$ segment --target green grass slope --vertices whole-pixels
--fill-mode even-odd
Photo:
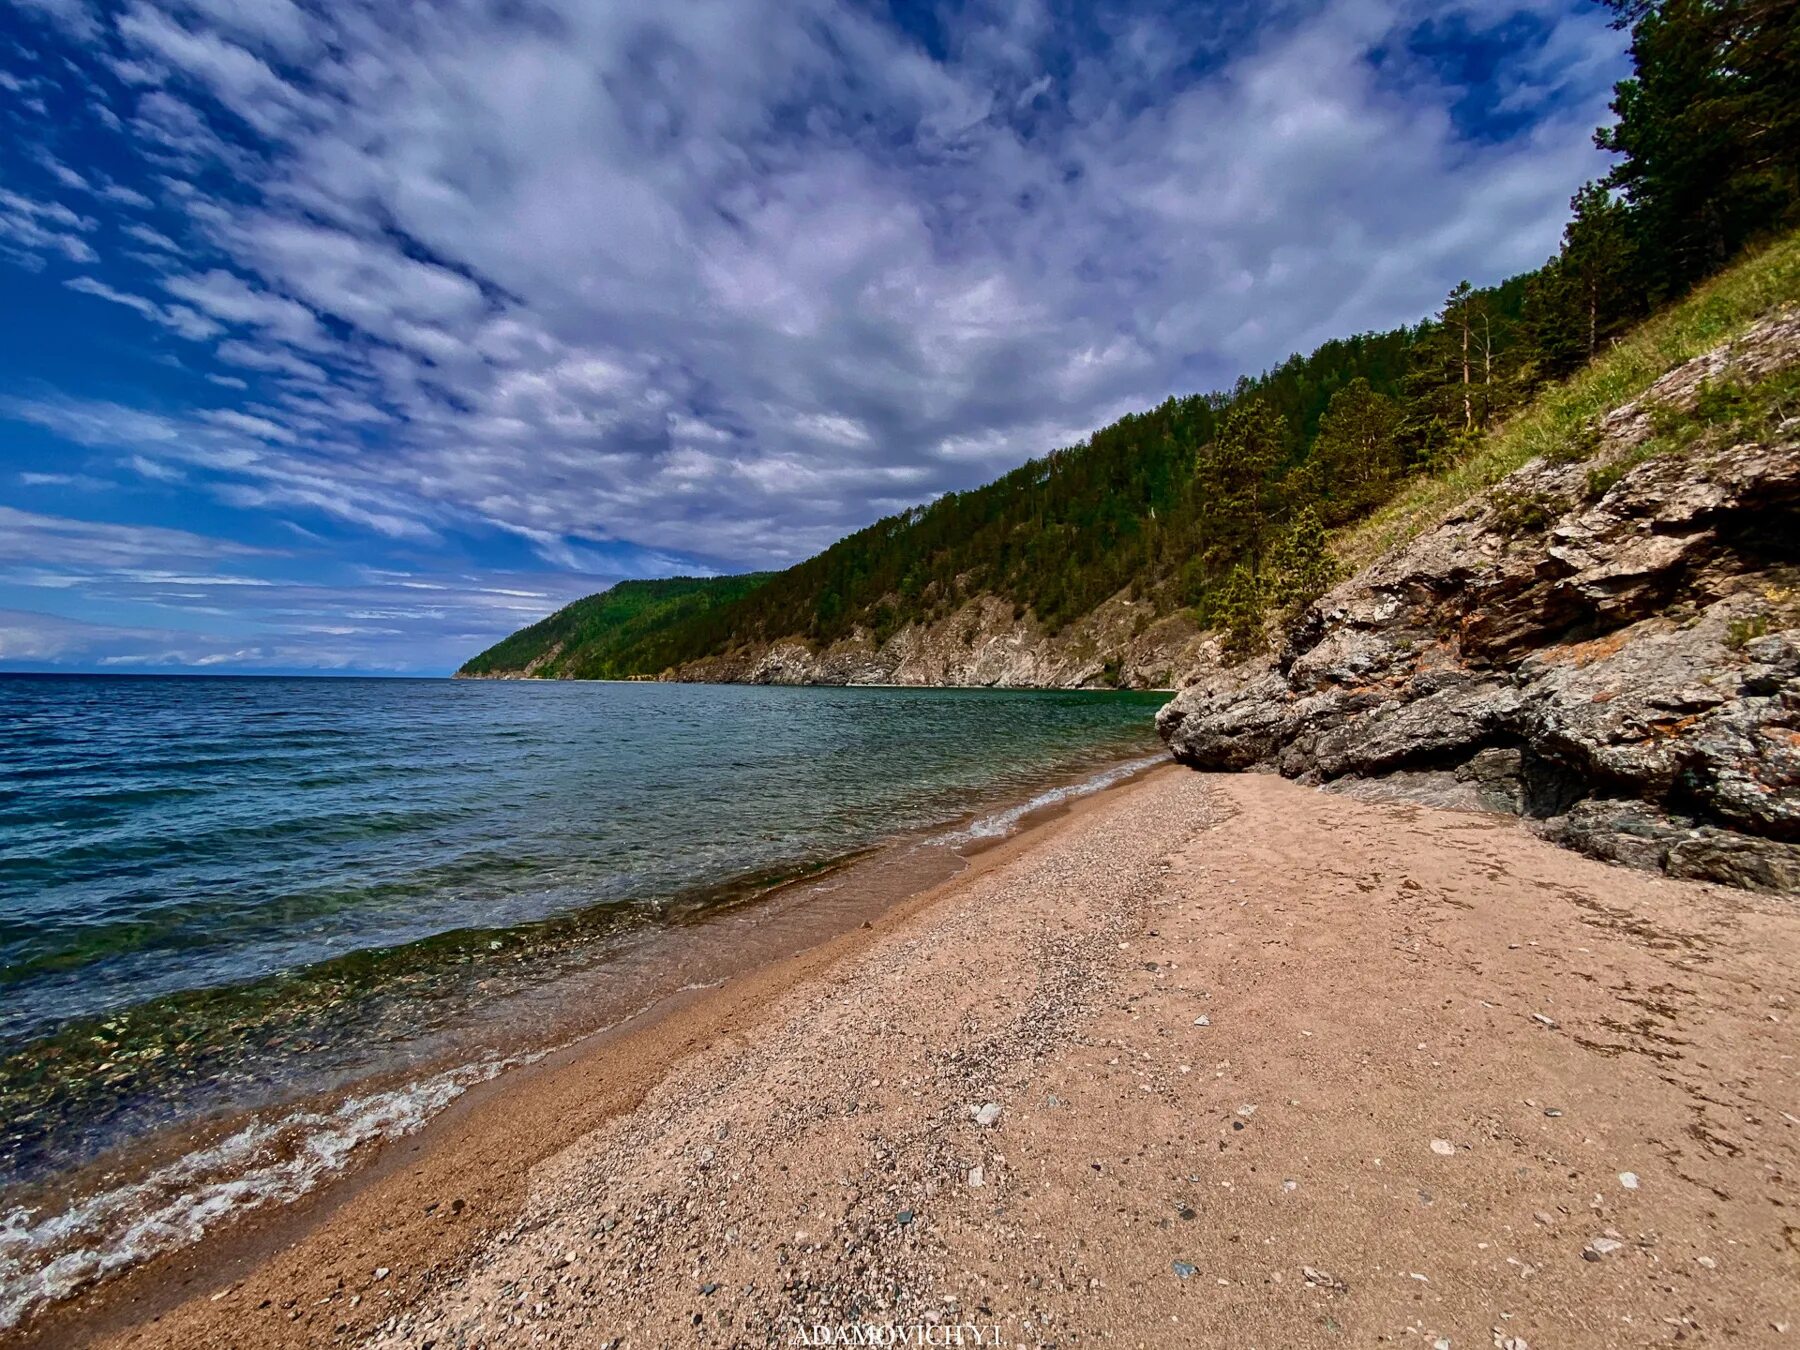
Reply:
[[[1536,457],[1581,457],[1587,430],[1598,418],[1644,393],[1662,375],[1743,333],[1759,319],[1800,302],[1800,232],[1783,238],[1697,287],[1689,296],[1643,322],[1571,378],[1544,388],[1532,402],[1477,443],[1470,452],[1437,473],[1415,479],[1385,505],[1335,539],[1334,551],[1345,566],[1356,569],[1429,529],[1448,512]]]

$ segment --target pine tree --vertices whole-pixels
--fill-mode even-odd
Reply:
[[[1227,411],[1214,439],[1200,449],[1196,469],[1197,515],[1203,541],[1224,562],[1246,562],[1254,576],[1260,569],[1276,505],[1274,474],[1285,455],[1288,428],[1282,418],[1259,396],[1240,399]]]
[[[1488,297],[1464,281],[1450,291],[1437,318],[1421,326],[1403,389],[1401,438],[1413,466],[1431,468],[1453,454],[1477,433],[1486,417],[1489,392],[1484,382],[1492,379],[1491,360],[1484,362],[1484,340],[1492,352],[1492,322],[1485,323]]]
[[[1273,551],[1266,594],[1275,604],[1297,608],[1307,604],[1329,589],[1341,570],[1329,549],[1326,524],[1316,508],[1309,506],[1299,511]]]
[[[1386,497],[1399,467],[1398,429],[1400,413],[1393,400],[1375,391],[1366,378],[1358,377],[1334,394],[1321,420],[1306,468],[1308,495],[1324,499],[1326,516],[1334,523],[1347,519]]]
[[[1634,232],[1658,295],[1672,295],[1721,266],[1758,235],[1793,221],[1800,198],[1800,109],[1793,90],[1800,87],[1800,0],[1605,0],[1631,32],[1635,73],[1614,90],[1615,125],[1596,134],[1597,144],[1621,156],[1604,184],[1622,191],[1632,210]]]
[[[1570,202],[1574,215],[1565,229],[1562,249],[1528,283],[1525,322],[1528,345],[1543,375],[1564,376],[1598,354],[1607,341],[1644,313],[1644,285],[1639,275],[1633,226],[1626,203],[1597,182],[1584,186]]]

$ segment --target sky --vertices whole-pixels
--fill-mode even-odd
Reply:
[[[1419,320],[1463,277],[1485,284],[1537,265],[1555,249],[1572,191],[1606,167],[1590,136],[1624,67],[1623,41],[1594,0],[1225,0],[1212,4],[782,0],[0,0],[0,669],[444,674],[505,633],[620,579],[781,567],[884,515],[981,482],[1163,397],[1220,388],[1330,337]]]

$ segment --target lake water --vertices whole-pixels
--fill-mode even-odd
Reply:
[[[237,1205],[289,1198],[338,1167],[360,1142],[410,1131],[449,1099],[532,1051],[493,1033],[515,1004],[540,1010],[569,980],[622,981],[627,951],[680,952],[684,927],[872,846],[962,822],[960,838],[1002,831],[1035,793],[1155,752],[1155,694],[308,679],[166,679],[0,676],[0,1328],[35,1302],[197,1234]],[[205,1146],[156,1152],[150,1144],[182,1131]],[[118,1167],[135,1145],[148,1152],[139,1177]]]

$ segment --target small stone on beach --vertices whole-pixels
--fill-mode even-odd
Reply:
[[[1347,1287],[1344,1282],[1323,1270],[1304,1265],[1300,1269],[1303,1278],[1309,1285],[1335,1292],[1347,1292]]]

